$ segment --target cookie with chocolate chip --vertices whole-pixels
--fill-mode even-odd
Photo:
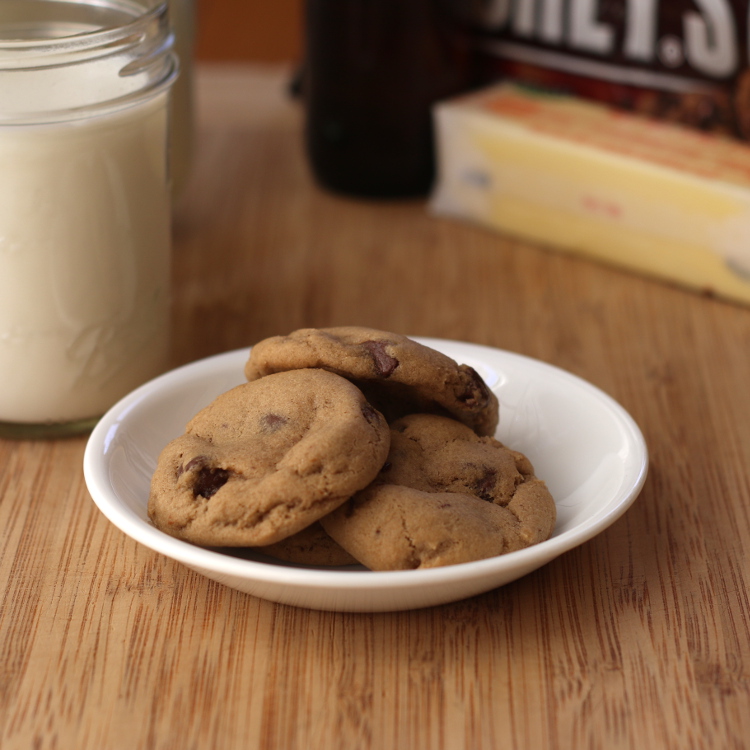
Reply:
[[[493,438],[477,436],[472,430],[453,420],[435,415],[413,414],[399,420],[391,426],[391,447],[387,462],[374,482],[320,521],[332,538],[363,564],[374,570],[416,569],[442,566],[482,559],[521,549],[546,540],[552,532],[556,518],[555,504],[544,482],[535,477],[532,465],[523,454],[510,450]]]
[[[449,416],[468,426],[480,436],[493,435],[498,424],[498,400],[475,370],[467,365],[458,363],[444,354],[401,335],[362,327],[338,327],[325,329],[300,329],[286,336],[278,336],[263,340],[253,347],[245,367],[245,375],[250,382],[273,373],[303,368],[322,368],[351,380],[364,392],[367,398],[391,422],[409,413],[435,413]]]
[[[185,434],[171,442],[161,453],[151,484],[148,515],[155,526],[170,535],[204,546],[256,546],[273,544],[309,526],[371,482],[385,462],[391,437],[384,417],[366,401],[360,390],[339,375],[318,369],[300,369],[245,383],[223,394],[188,422]]]

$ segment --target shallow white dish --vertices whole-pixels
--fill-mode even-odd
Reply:
[[[610,397],[582,379],[545,363],[501,350],[459,342],[419,338],[421,342],[475,368],[499,397],[501,418],[497,438],[528,456],[556,499],[558,518],[552,538],[531,548],[472,563],[415,571],[372,572],[361,568],[324,569],[275,563],[261,556],[242,558],[194,546],[157,531],[146,518],[149,486],[159,453],[168,441],[181,434],[187,421],[219,394],[244,381],[243,368],[249,350],[237,350],[186,365],[145,384],[115,405],[96,426],[87,444],[84,459],[85,480],[96,505],[113,524],[138,542],[230,587],[272,601],[316,609],[346,611],[392,611],[430,606],[467,598],[515,580],[595,536],[623,514],[640,492],[647,475],[648,456],[642,433],[627,412]]]

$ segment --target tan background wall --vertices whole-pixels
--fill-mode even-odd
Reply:
[[[197,0],[197,12],[198,30],[196,54],[199,59],[210,60],[294,61],[299,59],[301,45],[303,6],[304,0]]]

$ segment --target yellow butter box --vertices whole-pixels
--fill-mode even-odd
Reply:
[[[438,175],[430,206],[435,213],[468,219],[502,231],[741,302],[750,303],[750,145],[618,111],[583,100],[504,84],[435,105]]]

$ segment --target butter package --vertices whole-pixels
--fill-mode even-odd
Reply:
[[[436,213],[470,220],[507,233],[606,262],[738,302],[750,303],[750,144],[642,117],[592,102],[503,83],[474,94],[439,103],[434,110],[439,173],[429,207]]]

